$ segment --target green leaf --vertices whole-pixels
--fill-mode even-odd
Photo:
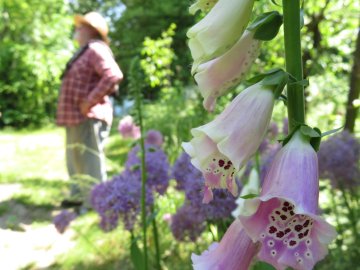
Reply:
[[[245,199],[250,199],[260,196],[257,194],[246,194],[248,195],[240,196],[240,198]]]
[[[131,243],[131,248],[130,252],[131,254],[131,259],[136,270],[144,270],[145,268],[144,261],[144,257],[140,249],[137,244],[137,241],[134,239]]]
[[[321,137],[324,137],[335,133],[339,131],[345,127],[343,126],[329,131],[327,131],[323,133],[321,133]]]
[[[275,268],[271,265],[267,263],[259,261],[251,268],[254,270],[275,270]]]
[[[311,138],[321,138],[321,133],[318,132],[312,128],[306,125],[302,125],[300,129],[300,130],[303,135],[308,136]]]
[[[261,84],[265,86],[269,86],[273,89],[274,93],[276,99],[279,98],[284,88],[287,83],[289,78],[288,73],[280,69],[280,70],[267,76],[263,79]]]
[[[304,87],[309,86],[309,81],[306,79],[304,79],[302,80],[289,83],[289,85],[300,85]]]
[[[279,71],[282,71],[282,69],[278,68],[274,68],[276,69],[272,69],[266,72],[255,76],[247,80],[248,83],[252,84],[256,83],[260,81],[265,77],[268,75],[274,74],[275,73]]]
[[[282,17],[277,11],[274,11],[270,12],[264,13],[257,17],[255,20],[247,29],[254,32],[254,37],[255,39],[267,41],[272,39],[276,36],[283,21]]]

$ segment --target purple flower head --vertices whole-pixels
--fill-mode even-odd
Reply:
[[[146,154],[145,158],[145,162],[147,173],[147,180],[146,185],[152,190],[154,190],[160,194],[164,194],[168,186],[170,178],[170,166],[166,155],[163,150],[158,147],[154,145],[146,144],[145,146]],[[141,168],[140,147],[141,146],[137,145],[129,152],[127,160],[125,164],[126,170],[127,171],[140,181],[141,179]]]
[[[205,229],[205,217],[202,212],[198,209],[189,204],[185,204],[179,209],[176,214],[172,216],[171,223],[171,230],[175,238],[180,241],[189,241],[187,240],[195,241]]]
[[[121,175],[115,176],[112,180],[96,185],[93,189],[91,195],[91,203],[96,212],[97,211],[101,218],[100,225],[104,231],[110,231],[117,227],[119,220],[123,220],[126,230],[132,230],[137,219],[137,217],[140,211],[141,187],[141,182],[133,175],[125,170]],[[153,202],[153,199],[151,191],[147,190],[146,197],[146,204],[150,206]]]
[[[73,220],[77,217],[76,213],[67,211],[68,210],[64,210],[61,212],[53,218],[53,222],[57,231],[62,234],[63,233],[64,233],[67,228]]]
[[[154,130],[149,130],[147,133],[145,141],[146,144],[154,145],[160,147],[162,146],[163,142],[163,137],[160,131]]]
[[[243,229],[239,220],[236,218],[228,229],[220,242],[221,243],[212,243],[208,250],[199,255],[192,254],[191,258],[193,263],[193,270],[199,270],[221,269],[241,270],[249,269],[251,263],[257,252],[257,247],[248,236]]]
[[[359,168],[360,146],[359,140],[358,140],[351,134],[347,130],[333,136],[326,141],[322,143],[318,153],[319,161],[319,167],[320,177],[330,179],[333,186],[337,188],[341,187],[346,188],[351,188],[360,184],[360,172]]]
[[[186,190],[189,185],[191,185],[191,181],[195,182],[199,182],[198,180],[203,178],[201,172],[191,164],[191,159],[189,155],[187,153],[183,152],[178,158],[175,162],[172,169],[172,175],[175,180],[176,180],[177,184],[176,188],[179,190]]]
[[[249,213],[239,215],[239,218],[246,232],[253,241],[261,243],[261,248],[258,255],[259,259],[268,262],[278,269],[289,267],[300,270],[312,269],[317,262],[325,257],[327,253],[327,246],[336,236],[334,229],[323,219],[318,214],[318,200],[319,188],[317,156],[308,139],[299,132],[296,132],[291,139],[277,154],[267,174],[259,197],[246,200],[245,206]]]
[[[118,128],[118,130],[123,137],[125,138],[129,138],[136,139],[140,138],[141,134],[140,133],[140,128],[137,126],[135,124],[132,117],[129,115],[127,115],[119,121]]]
[[[220,190],[214,190],[213,193],[213,199],[210,203],[201,205],[202,210],[205,215],[207,220],[213,220],[211,221],[217,220],[226,219],[230,217],[232,212],[236,207],[236,199],[231,193],[224,189]]]
[[[238,192],[234,174],[241,169],[256,152],[264,137],[271,117],[274,103],[274,93],[260,81],[241,92],[221,114],[216,117],[212,122],[194,129],[192,129],[193,139],[187,143],[183,143],[183,147],[187,153],[191,156],[193,165],[197,168],[202,171],[205,179],[205,184],[210,191],[216,188],[226,188],[236,197]],[[212,194],[208,192],[204,198],[204,202],[210,201]]]
[[[268,129],[269,134],[272,139],[275,139],[277,136],[279,132],[279,130],[278,126],[276,122],[271,122]]]

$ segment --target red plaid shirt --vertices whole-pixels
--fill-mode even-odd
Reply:
[[[122,80],[123,75],[119,67],[113,58],[110,48],[103,41],[92,40],[84,53],[77,59],[73,63],[66,73],[62,81],[61,89],[58,103],[56,124],[63,126],[77,125],[88,118],[93,118],[105,121],[110,125],[113,117],[113,112],[111,103],[108,95],[115,91],[115,86]],[[92,106],[86,118],[80,111],[80,103],[85,100]]]

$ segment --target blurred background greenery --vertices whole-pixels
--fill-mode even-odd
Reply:
[[[21,193],[12,198],[15,202],[28,206],[28,211],[37,207],[54,210],[59,202],[54,199],[67,187],[62,180],[66,178],[61,151],[63,134],[53,125],[60,82],[59,77],[66,63],[76,48],[72,39],[74,14],[97,10],[106,17],[110,26],[111,47],[116,59],[124,73],[125,79],[120,86],[120,94],[115,99],[117,121],[124,113],[133,114],[132,107],[125,108],[133,99],[129,90],[132,78],[130,68],[134,58],[141,58],[136,68],[143,76],[142,87],[144,107],[145,128],[160,130],[165,138],[164,148],[172,164],[181,152],[180,143],[190,138],[190,129],[204,123],[212,117],[202,107],[202,101],[190,73],[192,60],[187,46],[186,30],[204,15],[191,16],[188,12],[189,0],[122,0],[0,0],[0,179],[1,183],[18,183],[22,185]],[[360,5],[358,0],[320,1],[304,1],[304,26],[302,30],[303,63],[304,73],[310,84],[306,89],[307,120],[309,125],[318,126],[323,131],[344,126],[358,138],[360,130],[356,123],[360,86],[360,47],[359,43]],[[323,213],[339,232],[338,239],[330,246],[330,254],[316,269],[360,269],[358,261],[360,253],[359,221],[360,215],[359,186],[347,190],[335,189],[326,181],[322,181],[321,188]],[[96,227],[96,215],[88,214],[76,220],[74,228],[81,228],[81,233],[76,233],[76,248],[70,253],[58,258],[52,269],[132,269],[127,248],[130,237],[121,228],[107,236]],[[159,221],[164,236],[162,240],[164,269],[191,269],[189,258],[192,251],[200,252],[210,243],[211,237],[207,231],[197,243],[178,243],[174,241],[166,223]],[[274,40],[263,44],[260,55],[246,78],[271,68],[284,66],[284,49],[281,31]],[[131,145],[117,134],[115,122],[107,149],[111,174],[117,174],[122,167]],[[172,213],[181,204],[183,197],[173,191],[158,201],[163,211]],[[271,1],[258,0],[253,17],[263,12],[282,9]],[[219,99],[216,112],[220,112],[229,101],[248,84],[244,81],[238,88]],[[279,101],[275,108],[273,120],[280,125],[286,116],[286,109]],[[6,214],[13,205],[8,201],[0,202],[0,216]],[[10,227],[14,228],[14,219],[10,219]],[[37,222],[52,222],[48,218]],[[51,146],[43,145],[47,139]]]

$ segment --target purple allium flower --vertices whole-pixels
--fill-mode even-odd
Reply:
[[[179,190],[185,190],[188,185],[187,183],[190,181],[194,181],[195,178],[196,179],[201,179],[202,177],[202,173],[196,168],[191,164],[191,159],[189,155],[187,153],[183,152],[178,158],[175,162],[172,169],[172,175],[174,179],[176,179],[177,184],[176,188]]]
[[[147,133],[145,141],[146,144],[154,145],[160,147],[162,146],[163,142],[163,137],[160,131],[154,130],[149,130]]]
[[[117,227],[120,218],[124,223],[124,225],[127,230],[132,230],[136,221],[141,208],[140,204],[141,196],[141,183],[136,176],[126,171],[121,174],[122,175],[115,176],[112,180],[98,184],[93,189],[91,193],[91,203],[96,212],[97,211],[101,218],[100,225],[104,231],[110,231]],[[146,198],[146,205],[150,205],[153,203],[153,199],[151,191],[147,189]]]
[[[145,162],[147,174],[147,180],[146,184],[150,189],[154,190],[160,194],[164,194],[168,186],[170,178],[170,167],[167,156],[162,149],[154,145],[145,144],[146,155],[145,158]],[[141,146],[137,145],[129,152],[127,160],[125,164],[126,170],[130,172],[137,178],[141,181],[141,168],[140,147]]]
[[[224,189],[220,190],[214,190],[213,194],[214,198],[213,199],[210,203],[201,205],[202,210],[205,215],[207,220],[212,220],[212,221],[224,219],[231,217],[232,210],[233,211],[236,207],[236,203],[235,201],[236,199],[231,193]]]
[[[322,143],[319,152],[318,151],[320,177],[330,179],[333,186],[337,188],[341,187],[346,188],[351,188],[360,184],[360,172],[359,168],[360,146],[360,142],[351,134],[347,131],[342,131],[342,132],[331,137],[326,141]]]
[[[193,263],[193,270],[208,270],[213,269],[230,270],[243,270],[248,269],[257,252],[256,246],[245,232],[239,220],[236,218],[228,229],[220,242],[221,243],[212,243],[208,250],[199,255],[192,254],[191,258]]]
[[[73,220],[77,217],[76,213],[67,211],[68,210],[64,210],[61,212],[53,218],[53,222],[57,231],[62,234],[63,233],[64,233],[67,228]]]
[[[198,236],[204,231],[205,227],[205,217],[202,212],[198,209],[189,204],[185,204],[179,209],[176,214],[172,216],[171,223],[171,230],[175,238],[180,241],[189,241],[187,240],[195,241]]]
[[[131,138],[136,139],[140,138],[141,134],[140,133],[140,128],[137,126],[135,124],[132,117],[129,115],[127,115],[119,121],[118,128],[118,130],[123,137],[126,138]]]
[[[268,132],[270,136],[272,139],[276,138],[279,132],[279,130],[278,126],[276,122],[272,122],[269,124],[268,131]]]
[[[241,92],[221,114],[216,117],[213,121],[205,125],[192,129],[193,140],[187,143],[183,143],[183,147],[188,154],[192,157],[192,162],[195,167],[202,171],[205,179],[205,184],[209,189],[222,188],[226,188],[236,197],[238,192],[234,174],[241,169],[256,152],[264,137],[270,120],[274,104],[274,92],[266,86],[260,81]]]
[[[247,215],[241,214],[239,218],[246,232],[253,241],[262,243],[258,258],[271,264],[278,269],[289,267],[299,270],[312,269],[317,262],[325,257],[327,253],[327,246],[336,236],[334,229],[322,218],[318,214],[318,204],[319,186],[317,157],[316,153],[310,144],[309,139],[297,131],[289,142],[278,152],[267,174],[259,197],[246,200],[245,206],[248,210]]]

